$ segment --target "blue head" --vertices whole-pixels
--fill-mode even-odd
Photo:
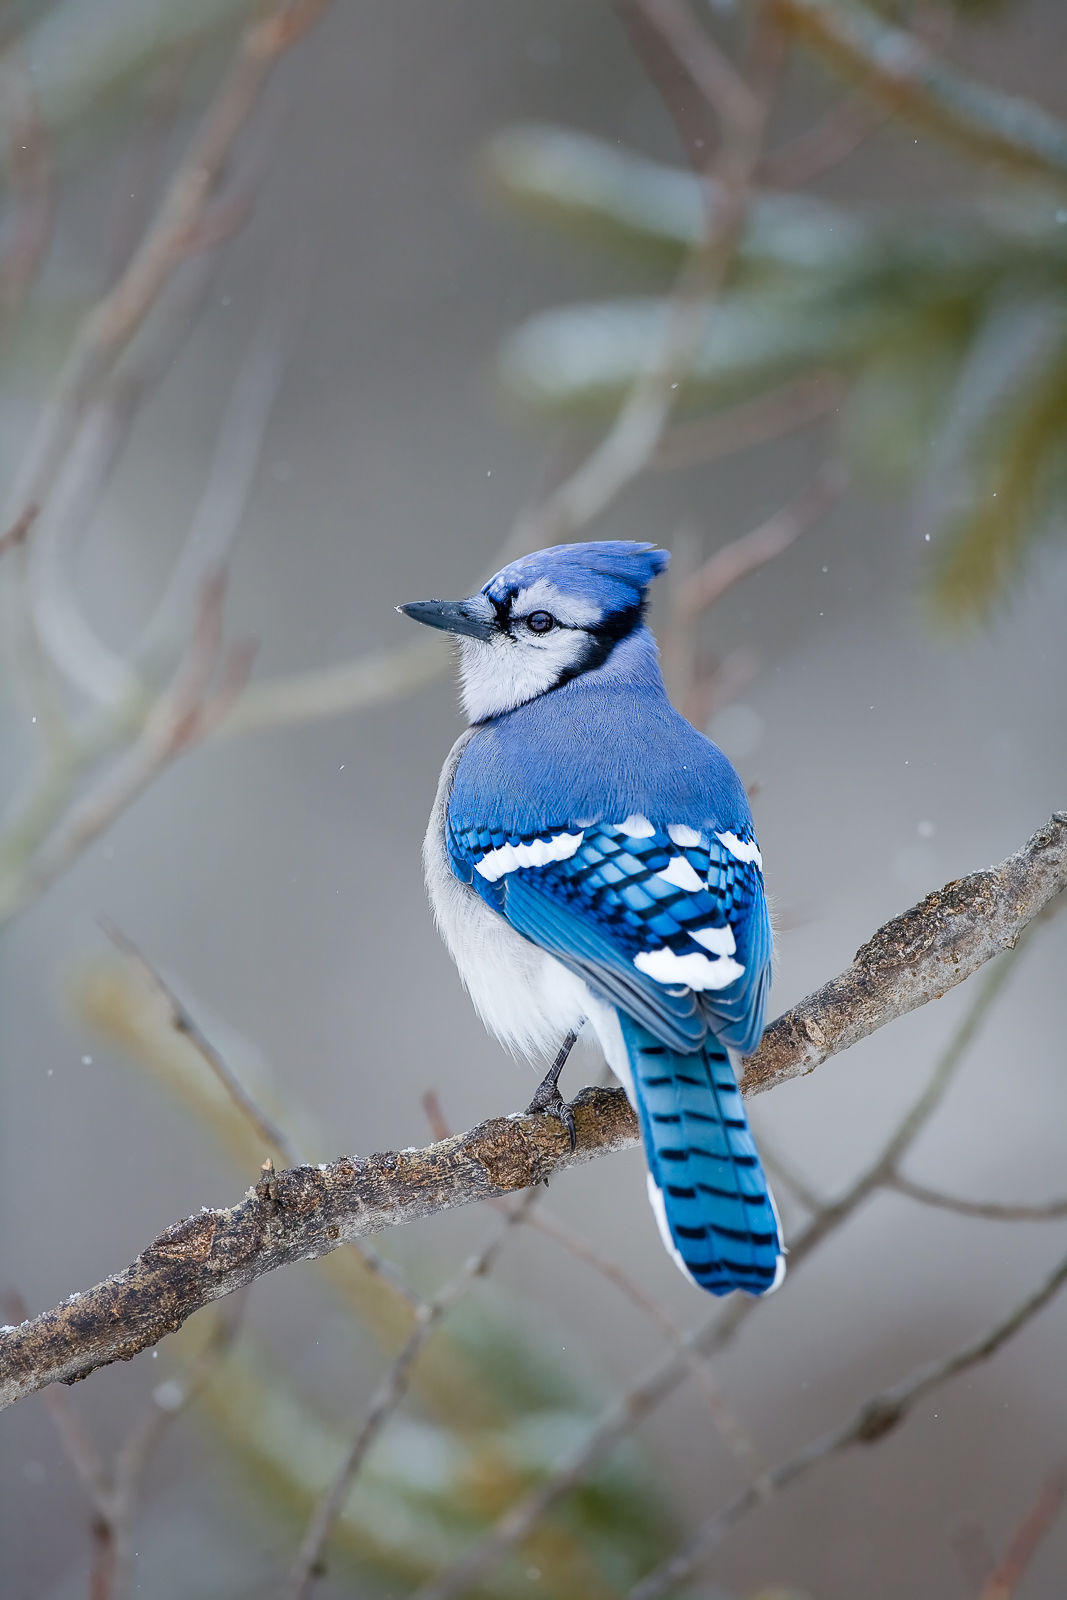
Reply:
[[[426,601],[398,608],[413,619],[460,636],[464,706],[474,723],[504,713],[605,664],[618,644],[642,626],[649,583],[668,566],[669,554],[642,542],[607,541],[555,546],[526,556],[501,569],[477,594],[461,602]]]

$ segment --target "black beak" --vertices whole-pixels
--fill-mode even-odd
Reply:
[[[397,610],[417,621],[431,627],[457,635],[465,635],[485,641],[493,637],[497,630],[496,622],[478,614],[470,601],[452,602],[430,600],[399,606]]]

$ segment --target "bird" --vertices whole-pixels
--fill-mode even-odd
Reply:
[[[444,762],[422,852],[427,888],[437,927],[482,1022],[506,1049],[535,1063],[555,1057],[528,1110],[558,1116],[576,1147],[573,1113],[559,1090],[559,1075],[582,1028],[590,1029],[636,1112],[646,1156],[648,1195],[665,1248],[687,1279],[715,1295],[769,1293],[783,1280],[786,1256],[778,1213],[749,1128],[729,1053],[750,1054],[761,1038],[772,963],[772,937],[759,852],[745,788],[725,754],[675,710],[668,699],[646,614],[650,583],[667,568],[670,553],[644,541],[596,541],[553,546],[509,562],[474,595],[459,601],[428,600],[397,607],[407,617],[457,638],[462,701],[469,723]]]

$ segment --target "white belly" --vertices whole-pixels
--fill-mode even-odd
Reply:
[[[446,846],[446,814],[451,787],[462,751],[475,730],[467,730],[453,748],[443,768],[424,844],[423,856],[427,887],[437,926],[484,1026],[512,1053],[535,1061],[553,1056],[569,1032],[577,1033],[588,1020],[611,1067],[629,1091],[629,1066],[615,1009],[595,996],[585,982],[545,951],[517,933],[503,917],[490,908],[470,885],[462,883],[452,873]]]

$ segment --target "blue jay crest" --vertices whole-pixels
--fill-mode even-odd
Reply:
[[[534,1060],[557,1056],[533,1106],[570,1118],[555,1085],[569,1045],[585,1025],[592,1030],[638,1113],[647,1157],[649,1195],[665,1246],[688,1278],[719,1296],[739,1287],[757,1295],[777,1287],[785,1268],[777,1213],[749,1129],[727,1050],[749,1053],[761,1037],[773,949],[759,853],[745,790],[726,756],[670,707],[653,638],[644,621],[648,586],[668,565],[668,553],[637,542],[594,542],[556,547],[528,555],[501,570],[479,593],[459,602],[427,601],[401,607],[405,614],[458,637],[463,702],[471,724],[446,759],[424,847],[427,884],[437,924],[481,1019],[509,1050]]]

